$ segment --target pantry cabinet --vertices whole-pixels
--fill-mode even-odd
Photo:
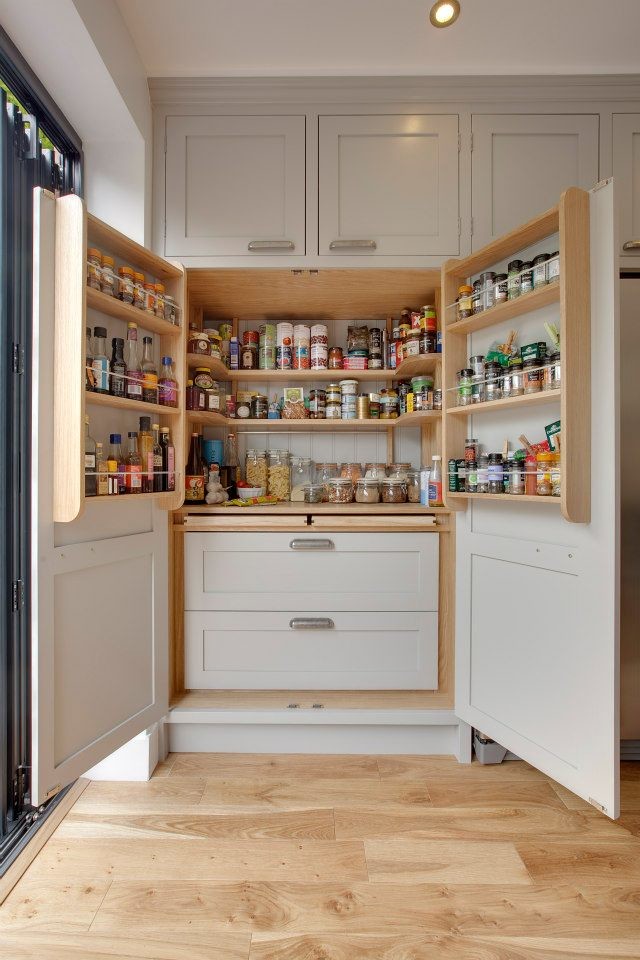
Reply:
[[[476,250],[554,205],[559,195],[570,185],[588,189],[598,181],[599,159],[599,117],[595,115],[523,115],[505,114],[493,115],[477,114],[472,117],[473,148],[472,153],[472,245]]]
[[[262,255],[296,257],[305,255],[305,116],[190,116],[166,118],[166,166],[165,255],[172,257],[212,257]]]
[[[616,114],[613,118],[613,175],[615,180],[619,201],[620,254],[626,257],[640,257],[640,114]]]
[[[436,255],[449,256],[459,253],[458,140],[458,117],[454,115],[402,115],[398,116],[320,116],[319,124],[319,254],[333,256],[358,255],[363,257]]]

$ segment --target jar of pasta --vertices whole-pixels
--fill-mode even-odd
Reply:
[[[279,450],[269,451],[267,492],[269,496],[274,496],[281,501],[289,501],[291,493],[291,480],[290,457],[288,451]]]
[[[266,452],[251,449],[247,451],[245,462],[245,479],[250,486],[262,488],[266,491],[268,479],[267,456]]]

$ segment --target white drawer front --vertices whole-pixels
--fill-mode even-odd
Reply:
[[[326,607],[334,610],[399,611],[438,610],[438,534],[304,533],[300,534],[270,533],[195,533],[185,534],[185,610],[282,610],[305,611]]]
[[[334,611],[299,614],[290,612],[188,612],[185,616],[186,686],[199,689],[391,689],[436,689],[438,673],[438,613],[361,613]],[[310,629],[303,621],[322,620],[320,628]]]

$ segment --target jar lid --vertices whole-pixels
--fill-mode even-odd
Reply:
[[[140,283],[144,283],[144,274],[140,272],[135,272],[134,270],[134,279]]]
[[[347,380],[342,380],[339,382],[339,386],[342,387],[346,385],[348,385],[355,384],[357,387],[358,381],[354,379],[345,379]]]
[[[375,477],[362,477],[357,479],[356,484],[358,486],[379,486],[379,479]]]
[[[200,366],[202,367],[196,367],[195,370],[196,374],[205,372],[203,373],[209,374],[210,372],[208,368],[209,367],[204,367]]]
[[[509,272],[519,272],[523,265],[523,261],[519,259],[515,259],[507,263],[507,268]]]
[[[133,269],[129,266],[121,266],[118,271],[120,275],[133,277]]]
[[[303,492],[310,492],[318,494],[322,492],[324,484],[318,483],[310,483],[312,484],[307,484],[302,487]]]
[[[405,484],[406,480],[402,478],[398,477],[389,477],[385,478],[382,478],[380,482],[384,485],[389,485],[396,486]]]
[[[103,255],[102,260],[103,266],[108,266],[113,267],[115,262],[113,257],[112,257],[108,255]]]
[[[340,486],[352,485],[353,482],[351,478],[347,477],[336,477],[327,479],[326,483],[335,485]]]
[[[160,283],[155,283],[155,288],[157,293],[164,294],[165,290],[164,284]]]
[[[530,269],[533,265],[532,261],[522,261],[522,270],[526,270]]]
[[[467,284],[459,286],[458,291],[459,294],[469,294],[473,292],[473,287]]]
[[[96,258],[101,259],[102,257],[101,251],[97,248],[87,248],[87,256]]]
[[[532,263],[534,266],[545,262],[549,259],[550,255],[546,253],[542,253],[533,258]]]

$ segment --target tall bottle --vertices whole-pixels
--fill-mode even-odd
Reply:
[[[178,407],[177,390],[177,382],[174,376],[171,357],[165,356],[162,359],[162,366],[159,380],[158,381],[158,401],[161,406]]]
[[[103,453],[103,444],[100,442],[96,442],[96,457],[97,491],[97,496],[104,496],[108,495],[109,489],[109,479],[107,462]]]
[[[109,495],[120,495],[126,493],[125,465],[121,447],[121,434],[110,434],[110,448],[107,462],[109,487],[108,491]]]
[[[110,393],[114,396],[126,398],[126,365],[123,354],[124,348],[124,338],[114,337],[112,340],[112,354],[110,366]]]
[[[94,391],[95,385],[95,380],[93,368],[93,350],[91,332],[90,327],[86,327],[86,341],[85,352],[86,356],[85,373],[85,386],[88,391]]]
[[[205,498],[205,490],[204,467],[201,454],[200,443],[200,437],[197,432],[193,432],[191,436],[191,441],[189,455],[187,462],[185,474],[185,502],[190,503],[203,503]]]
[[[163,478],[162,474],[163,468],[163,460],[162,449],[160,445],[159,432],[160,431],[159,424],[155,423],[152,425],[153,437],[153,492],[163,492]]]
[[[142,471],[141,460],[138,450],[138,436],[136,431],[128,431],[128,451],[125,461],[125,482],[127,494],[138,494],[142,492]]]
[[[105,394],[109,394],[109,359],[107,353],[107,329],[98,325],[94,329],[93,352],[92,366],[95,382],[94,391],[98,393]]]
[[[84,443],[85,449],[85,497],[96,496],[97,491],[96,462],[96,443],[90,433],[89,422],[89,417],[85,415],[85,439]]]
[[[151,419],[147,415],[139,418],[138,451],[141,459],[142,475],[142,493],[149,493],[153,492],[154,458],[153,450],[154,440],[151,430]]]
[[[158,375],[157,368],[153,359],[151,350],[152,346],[152,337],[148,336],[143,336],[143,353],[141,361],[142,381],[142,398],[144,402],[154,403],[158,403]]]
[[[237,490],[238,468],[239,464],[238,457],[236,437],[235,433],[229,433],[225,442],[224,461],[224,467],[222,473],[222,484],[226,487],[230,499],[237,497]]]
[[[432,458],[432,465],[429,480],[429,506],[443,506],[443,492],[442,477],[441,456],[435,454]]]
[[[160,443],[162,451],[162,487],[163,491],[171,492],[175,490],[175,450],[172,442],[170,438],[170,431],[168,427],[161,427]]]
[[[128,399],[142,400],[142,374],[138,352],[138,330],[136,322],[129,322],[128,325],[126,349],[125,348],[126,384],[126,395]]]

